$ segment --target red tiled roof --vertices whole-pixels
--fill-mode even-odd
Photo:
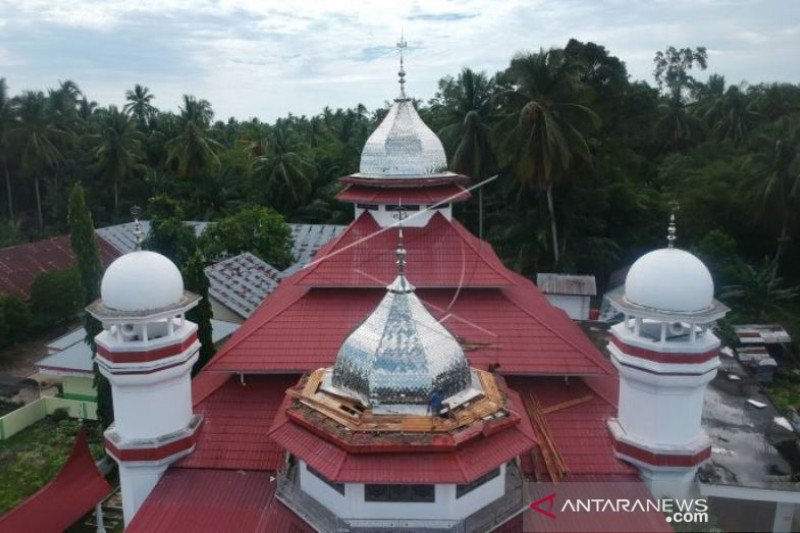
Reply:
[[[171,468],[164,475],[137,513],[125,532],[163,532],[176,533],[206,531],[305,533],[315,531],[275,498],[277,483],[272,472],[257,472],[242,470],[210,470]]]
[[[440,202],[454,202],[467,200],[471,196],[469,192],[458,184],[447,184],[433,187],[405,188],[390,189],[386,188],[378,188],[359,185],[349,185],[337,195],[336,199],[343,202],[374,203],[384,204],[389,203],[416,204],[428,205]]]
[[[474,237],[456,221],[449,221],[440,213],[436,213],[424,228],[404,228],[404,243],[408,253],[407,277],[411,283],[418,287],[505,287],[513,284],[509,274],[488,244]],[[319,250],[313,262],[299,272],[294,284],[318,287],[386,287],[396,275],[397,230],[392,228],[382,229],[366,211],[337,238]]]
[[[469,483],[497,466],[518,456],[531,449],[536,442],[528,417],[523,417],[520,423],[487,436],[469,441],[454,451],[440,452],[390,453],[348,453],[331,442],[289,420],[285,414],[290,400],[288,396],[277,413],[269,436],[293,454],[298,456],[329,479],[338,482],[373,483]],[[509,391],[512,407],[516,412],[521,412],[521,401],[516,393]]]
[[[465,344],[465,352],[472,366],[483,368],[499,362],[502,374],[524,373],[551,374],[610,374],[614,369],[576,325],[561,311],[552,307],[528,281],[515,287],[503,290],[472,289],[456,290],[418,290],[417,294],[435,317],[441,318],[444,325]],[[305,290],[291,284],[291,278],[268,298],[258,311],[238,330],[209,364],[208,370],[242,372],[301,372],[331,365],[347,335],[375,308],[384,294],[384,290],[326,289]]]
[[[81,429],[76,438],[71,454],[58,474],[46,485],[19,505],[0,518],[0,531],[16,532],[33,531],[65,531],[111,492],[111,487],[97,468],[88,446],[85,431]]]
[[[523,395],[533,393],[540,403],[543,409],[571,400],[589,395],[594,396],[591,400],[544,415],[558,451],[563,457],[571,476],[635,475],[636,471],[633,467],[617,459],[614,455],[611,437],[606,425],[607,418],[616,417],[616,407],[597,394],[581,380],[571,380],[567,385],[560,379],[542,377],[508,377],[507,381],[509,386]]]
[[[299,375],[247,376],[243,386],[237,376],[208,372],[203,372],[192,382],[196,400],[194,412],[205,416],[199,432],[195,451],[177,464],[181,467],[196,468],[258,470],[277,470],[284,451],[266,436],[286,389],[298,383]]]
[[[37,275],[41,273],[72,268],[75,264],[75,259],[71,248],[69,235],[0,249],[0,295],[13,295],[25,299],[30,298],[30,289]],[[98,237],[101,260],[104,266],[108,265],[115,259],[121,255],[112,245]]]

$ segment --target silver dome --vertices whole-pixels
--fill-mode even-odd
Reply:
[[[395,100],[386,117],[368,139],[362,151],[359,175],[366,177],[372,177],[381,179],[392,178],[402,179],[412,177],[422,177],[441,174],[446,171],[447,161],[443,145],[437,136],[420,118],[410,99],[400,98]]]
[[[413,287],[401,273],[388,288],[388,292],[375,310],[345,341],[340,349],[333,369],[332,382],[333,386],[353,394],[370,405],[415,404],[427,405],[434,391],[447,398],[468,388],[471,383],[471,373],[463,350],[454,336],[430,314],[413,292]]]

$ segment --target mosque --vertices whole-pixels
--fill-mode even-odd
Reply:
[[[106,450],[118,462],[125,523],[128,531],[528,531],[533,486],[546,483],[627,483],[649,496],[690,494],[699,468],[713,451],[701,424],[706,388],[717,372],[719,341],[710,328],[728,310],[715,299],[711,275],[700,259],[674,246],[675,224],[669,226],[667,246],[644,255],[630,268],[623,293],[613,302],[625,319],[611,329],[608,359],[564,312],[552,306],[531,281],[505,268],[489,244],[472,235],[453,216],[453,205],[470,199],[470,177],[449,172],[442,143],[419,116],[406,92],[401,62],[399,96],[363,148],[359,172],[343,177],[339,201],[353,204],[355,221],[319,251],[313,261],[282,282],[193,381],[190,377],[199,347],[196,325],[184,318],[199,298],[185,290],[179,270],[168,259],[149,251],[134,251],[117,259],[104,274],[100,299],[87,309],[105,325],[97,339],[97,364],[112,386],[116,422],[106,431]],[[622,518],[638,531],[670,531],[662,513],[641,513]]]

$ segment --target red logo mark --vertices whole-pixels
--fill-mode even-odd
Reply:
[[[551,512],[555,506],[554,500],[556,496],[556,493],[551,493],[551,494],[534,502],[530,506],[530,508],[552,519],[556,519],[556,515]],[[547,509],[540,508],[540,505],[546,503],[550,503]]]

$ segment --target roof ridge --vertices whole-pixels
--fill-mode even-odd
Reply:
[[[561,332],[556,330],[548,323],[542,320],[540,317],[533,313],[527,308],[519,303],[515,295],[508,293],[508,301],[537,321],[544,327],[565,342],[586,356],[594,364],[606,374],[612,374],[610,363],[606,363],[603,358],[603,363],[599,363],[596,357],[588,353],[571,340],[565,337]],[[517,275],[523,280],[531,285],[534,289],[538,291],[534,284],[522,276]],[[570,320],[566,314],[563,315]]]
[[[514,280],[507,275],[508,269],[503,266],[501,261],[500,264],[501,268],[497,268],[497,265],[492,264],[493,262],[484,257],[484,245],[494,255],[494,250],[488,242],[482,240],[475,236],[464,227],[455,219],[449,221],[445,219],[449,224],[467,243],[478,255],[486,264],[491,269],[513,284]],[[440,215],[442,213],[437,213],[433,216]],[[495,257],[499,260],[495,253]]]

